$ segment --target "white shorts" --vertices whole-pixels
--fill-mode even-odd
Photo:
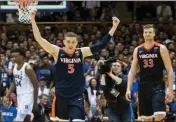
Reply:
[[[16,121],[24,121],[24,120],[26,116],[31,114],[32,112],[34,101],[34,95],[33,94],[34,92],[31,93],[22,95],[18,95],[17,98],[17,116],[15,120]]]

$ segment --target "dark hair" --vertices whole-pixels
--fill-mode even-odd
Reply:
[[[119,63],[121,67],[121,72],[124,73],[125,71],[124,72],[125,68],[125,67],[121,61],[117,61],[113,63]],[[116,75],[113,71],[111,72],[115,75]]]
[[[121,66],[122,72],[124,70],[124,66],[122,62],[121,61],[117,61]]]
[[[64,35],[64,39],[66,37],[76,37],[76,39],[78,39],[78,35],[76,33],[72,32],[68,32]]]
[[[17,49],[13,49],[11,53],[15,53],[16,52],[20,54],[20,55],[25,57],[25,49],[23,48],[15,48]]]
[[[176,53],[176,50],[174,49],[169,49],[169,53],[173,52]]]
[[[48,95],[44,94],[42,94],[38,97],[41,99],[45,96],[46,97],[48,98]]]
[[[45,54],[41,57],[43,58],[47,57],[45,58],[49,59],[48,54]]]
[[[94,90],[91,84],[93,79],[97,80],[96,81],[98,80],[94,77],[90,79],[89,85],[91,89],[91,94],[94,95],[93,89]],[[97,93],[99,90],[98,81],[96,87]]]
[[[6,56],[5,51],[2,51],[0,54]]]

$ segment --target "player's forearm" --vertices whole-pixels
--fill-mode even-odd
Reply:
[[[105,48],[108,43],[110,42],[111,36],[110,34],[106,34],[101,41],[94,45],[90,47],[91,52],[93,53]]]
[[[38,96],[38,90],[39,86],[37,82],[34,87],[34,104],[37,104]]]
[[[38,97],[38,93],[39,85],[37,79],[31,79],[33,85],[34,91],[34,104],[37,104]]]
[[[136,74],[130,71],[128,75],[128,80],[127,87],[127,91],[131,90],[132,85],[134,81],[135,76]]]
[[[118,26],[118,24],[116,25],[117,24],[113,25],[111,29],[108,34],[105,35],[101,41],[94,45],[90,47],[92,53],[93,53],[105,48],[110,41],[112,36],[113,36]]]
[[[11,93],[15,90],[16,86],[15,82],[12,82],[11,86],[6,96],[9,97]]]
[[[110,35],[113,36],[117,28],[117,26],[113,26],[109,32]]]
[[[46,51],[50,53],[54,51],[52,50],[54,50],[52,46],[48,41],[43,38],[42,38],[36,23],[35,20],[36,19],[31,19],[32,26],[33,32],[35,39]]]
[[[173,91],[173,71],[172,70],[168,72],[168,81],[169,91]]]
[[[44,48],[46,48],[44,47],[48,48],[45,46],[50,45],[50,43],[41,37],[40,31],[39,30],[35,21],[35,19],[31,19],[32,27],[33,33],[36,41]]]
[[[36,22],[34,18],[32,18],[31,21],[33,33],[36,40],[36,41],[40,43],[40,42],[42,39],[40,32],[37,26]]]

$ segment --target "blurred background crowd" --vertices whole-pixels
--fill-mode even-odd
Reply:
[[[164,44],[168,48],[174,71],[174,90],[175,92],[176,76],[176,54],[175,50],[176,44],[175,11],[175,2],[124,2],[129,12],[131,12],[131,22],[126,22],[121,19],[123,15],[123,11],[118,10],[118,7],[121,2],[105,2],[89,1],[83,2],[79,2],[69,2],[69,10],[66,12],[54,12],[50,13],[44,12],[38,13],[36,20],[45,22],[49,21],[55,22],[81,22],[70,25],[69,23],[61,25],[54,24],[46,25],[39,25],[42,37],[46,39],[51,43],[60,47],[64,47],[63,43],[64,35],[67,32],[72,31],[78,34],[78,42],[79,40],[78,48],[92,45],[100,41],[104,35],[108,32],[111,27],[111,20],[114,15],[120,18],[121,23],[116,32],[109,43],[106,48],[97,52],[91,57],[85,58],[83,67],[85,79],[84,83],[85,93],[84,91],[85,101],[85,114],[87,122],[99,122],[103,121],[103,118],[107,120],[111,115],[108,109],[107,102],[104,96],[99,97],[102,92],[102,88],[100,84],[101,79],[101,75],[95,72],[96,67],[99,60],[105,60],[116,57],[117,62],[112,65],[113,74],[122,78],[123,85],[119,85],[122,98],[125,96],[127,81],[127,76],[131,66],[132,56],[135,47],[143,43],[143,30],[142,25],[145,23],[154,23],[156,27],[156,35],[155,40],[160,43]],[[1,13],[0,28],[0,85],[1,83],[0,89],[1,93],[0,100],[2,118],[8,120],[15,118],[16,112],[16,93],[11,94],[11,99],[2,102],[3,96],[4,96],[12,81],[12,68],[14,64],[13,58],[10,51],[15,48],[21,47],[25,48],[25,61],[31,64],[36,73],[40,86],[38,94],[38,102],[44,112],[38,115],[34,120],[43,121],[49,120],[50,114],[52,110],[51,108],[54,97],[54,83],[53,78],[55,74],[54,64],[54,60],[50,54],[46,53],[42,47],[36,42],[33,36],[32,30],[30,24],[22,28],[17,26],[5,23],[8,22],[17,22],[18,18],[18,14],[14,13],[11,13],[11,18],[9,14]],[[139,77],[137,75],[132,88],[132,103],[127,103],[120,99],[117,106],[117,111],[118,115],[116,115],[120,121],[125,121],[129,114],[130,120],[137,119],[138,87]],[[174,99],[171,103],[166,101],[167,115],[166,120],[175,120],[176,116],[176,96],[174,93]],[[163,79],[166,84],[166,93],[167,91],[167,74],[163,71],[164,75]],[[7,114],[3,113],[5,108],[9,107],[10,105],[9,111],[14,114]],[[80,23],[85,21],[90,22],[102,22],[100,23],[88,23],[86,24]]]

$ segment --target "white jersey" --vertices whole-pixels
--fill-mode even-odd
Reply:
[[[17,95],[21,95],[25,94],[32,93],[34,90],[33,86],[29,78],[26,74],[26,70],[25,72],[26,67],[28,64],[29,63],[24,63],[24,64],[20,70],[17,70],[17,64],[15,64],[13,71],[13,73],[16,85],[16,89]]]

